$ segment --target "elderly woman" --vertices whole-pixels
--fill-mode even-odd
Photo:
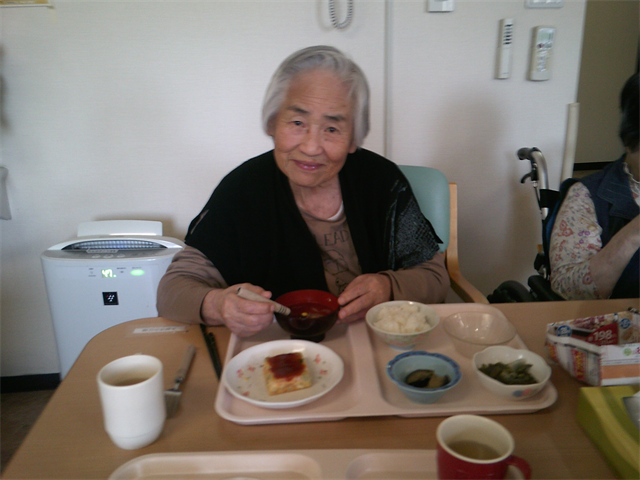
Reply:
[[[553,290],[566,299],[633,298],[640,296],[639,279],[640,215],[639,98],[638,73],[628,79],[620,94],[620,105],[622,116],[619,135],[625,148],[625,154],[602,171],[588,176],[576,183],[566,182],[562,185],[561,194],[571,185],[559,210],[553,228],[550,241],[551,284]]]
[[[384,301],[402,299],[432,303],[443,302],[450,283],[434,229],[421,213],[407,181],[394,163],[360,147],[369,129],[369,88],[360,68],[334,47],[318,46],[298,51],[285,60],[275,73],[267,90],[263,107],[263,128],[274,140],[274,149],[243,163],[222,180],[200,214],[191,222],[185,241],[187,248],[175,257],[158,288],[158,310],[160,315],[179,321],[212,325],[224,325],[240,336],[249,336],[267,327],[273,320],[274,305],[240,298],[236,293],[240,285],[268,298],[299,289],[316,289],[329,291],[336,295],[341,306],[339,321],[348,322],[363,318],[369,308]]]

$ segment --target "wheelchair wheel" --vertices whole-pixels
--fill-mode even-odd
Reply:
[[[564,298],[557,294],[551,289],[551,285],[549,281],[540,275],[535,275],[528,278],[528,284],[535,299],[535,301],[564,301]]]
[[[497,289],[487,297],[490,303],[512,303],[531,302],[535,301],[534,297],[531,294],[522,284],[516,281],[510,280],[511,281],[506,281],[499,285]]]

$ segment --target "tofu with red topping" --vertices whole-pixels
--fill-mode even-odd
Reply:
[[[299,352],[292,352],[269,357],[266,357],[264,364],[263,371],[266,383],[267,391],[269,395],[276,395],[308,388],[312,385],[311,375],[303,355]]]

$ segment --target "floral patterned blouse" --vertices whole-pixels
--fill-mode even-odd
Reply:
[[[602,230],[597,221],[594,204],[587,187],[579,182],[571,186],[563,203],[558,212],[551,235],[550,244],[551,285],[553,290],[566,299],[598,299],[603,298],[592,278],[590,268],[590,259],[602,249],[601,234]],[[640,206],[640,183],[633,178],[624,163],[625,171],[629,177],[630,187],[635,200]]]

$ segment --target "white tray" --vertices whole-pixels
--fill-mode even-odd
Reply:
[[[391,348],[370,332],[363,320],[352,324],[335,326],[321,343],[333,350],[344,360],[344,375],[342,381],[328,394],[309,404],[289,409],[275,410],[255,406],[235,397],[220,383],[215,403],[215,409],[220,416],[235,423],[247,425],[323,421],[332,421],[350,417],[398,415],[405,417],[447,416],[464,413],[481,414],[503,414],[526,413],[540,410],[553,404],[557,398],[557,391],[550,381],[539,394],[524,400],[510,400],[496,396],[488,391],[481,385],[472,368],[471,359],[462,356],[457,353],[440,323],[415,349],[441,353],[459,362],[463,377],[458,385],[433,404],[420,404],[410,401],[388,379],[385,371],[387,363],[401,351]],[[254,345],[268,341],[288,338],[287,334],[275,324],[250,338],[231,337],[224,365],[239,352]],[[433,305],[442,319],[448,315],[464,310],[466,304]],[[518,348],[527,348],[517,335],[509,345]]]
[[[311,480],[328,479],[332,480],[397,479],[437,479],[436,454],[435,450],[346,450],[308,450],[196,453],[152,454],[139,457],[124,464],[111,474],[108,480],[157,480],[166,479],[219,480],[244,479]],[[507,473],[507,479],[522,478],[518,469],[510,467]]]

